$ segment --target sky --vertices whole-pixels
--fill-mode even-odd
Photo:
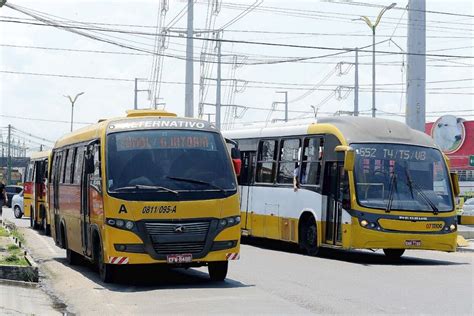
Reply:
[[[41,143],[48,145],[70,130],[71,104],[65,96],[84,92],[76,101],[74,109],[74,130],[100,119],[121,116],[134,107],[134,78],[144,78],[137,84],[140,90],[151,90],[154,96],[159,89],[158,107],[184,115],[185,50],[187,44],[182,31],[186,26],[186,1],[168,0],[165,18],[158,13],[164,1],[123,1],[49,0],[43,1],[13,0],[7,2],[61,24],[73,23],[78,31],[104,40],[108,43],[49,26],[35,25],[31,17],[7,7],[0,8],[0,129],[4,140],[8,123],[17,130],[16,134],[31,140],[31,149]],[[211,11],[216,0],[196,0],[194,6],[194,27],[196,31],[194,43],[194,112],[197,117],[199,102],[215,104],[216,53],[215,42],[202,40],[210,35],[202,30],[224,28],[222,38],[231,42],[222,42],[222,104],[238,104],[238,108],[224,107],[222,113],[223,129],[266,124],[283,119],[284,94],[276,91],[288,91],[290,122],[296,124],[314,117],[313,107],[318,109],[318,116],[328,116],[340,111],[352,111],[354,100],[354,48],[368,46],[372,43],[371,29],[359,18],[364,15],[374,20],[381,10],[380,5],[388,6],[392,1],[281,1],[259,0],[255,1],[219,0],[216,12]],[[427,57],[427,87],[426,104],[427,122],[448,113],[474,120],[473,83],[474,6],[472,1],[431,1],[427,2],[427,53],[448,56]],[[406,79],[407,17],[406,0],[397,2],[396,7],[386,12],[376,30],[376,51],[391,52],[395,54],[376,53],[377,116],[404,121]],[[370,46],[359,53],[359,109],[362,115],[369,115],[371,106],[372,54]],[[160,59],[153,58],[158,23],[171,28],[161,53],[167,56]],[[148,108],[153,105],[145,91],[138,92],[138,108]],[[301,57],[317,57],[309,60],[280,63],[274,62]],[[203,118],[208,119],[207,113],[214,113],[216,107],[205,105]],[[247,44],[238,41],[280,44],[288,46]],[[160,75],[152,75],[156,64],[162,65]],[[199,84],[204,76],[204,94],[201,98]],[[200,66],[204,55],[211,62]],[[278,111],[270,111],[274,102]],[[161,81],[156,86],[148,81]],[[96,30],[105,27],[109,32]],[[246,12],[253,4],[255,9]]]

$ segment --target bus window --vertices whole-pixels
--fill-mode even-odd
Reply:
[[[256,182],[265,183],[273,183],[274,176],[276,167],[276,159],[277,153],[276,149],[277,145],[277,140],[262,140],[259,145],[257,168]]]
[[[69,154],[69,150],[65,150],[64,153],[63,158],[61,164],[61,170],[60,179],[61,179],[60,183],[66,183],[66,163]]]
[[[71,179],[73,174],[72,168],[73,168],[74,161],[74,157],[75,149],[72,148],[68,150],[68,153],[66,161],[65,172],[65,176],[64,183],[72,183]]]
[[[302,169],[300,181],[303,184],[318,185],[320,184],[321,170],[321,162],[323,155],[323,139],[319,137],[312,137],[310,138],[305,138],[304,143]]]
[[[82,171],[84,152],[84,147],[81,146],[77,148],[76,155],[74,170],[73,175],[74,173],[73,182],[75,184],[80,184],[81,180]]]
[[[298,167],[298,161],[300,160],[301,144],[301,139],[286,139],[281,141],[280,152],[279,164],[277,182],[280,183],[290,184],[293,183],[294,172]]]
[[[100,146],[95,144],[93,152],[94,156],[94,172],[91,176],[90,181],[92,187],[96,188],[98,192],[102,191],[101,185],[101,181],[100,160]]]
[[[253,182],[253,178],[255,167],[255,160],[256,152],[254,151],[242,151],[241,154],[242,164],[242,168],[241,173],[238,179],[239,184],[242,185],[248,185],[252,183]]]

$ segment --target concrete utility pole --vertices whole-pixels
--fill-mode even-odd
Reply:
[[[8,136],[7,143],[8,141],[7,154],[7,180],[6,184],[11,184],[11,126],[9,123],[8,128]]]
[[[194,117],[193,97],[194,85],[193,62],[193,8],[194,0],[188,0],[187,13],[187,34],[186,57],[186,72],[185,99],[185,117]]]
[[[356,116],[360,115],[359,114],[359,90],[358,65],[359,67],[358,60],[358,48],[356,48],[355,51],[355,69],[354,88],[354,111],[353,115]]]
[[[221,128],[221,43],[220,38],[218,38],[217,45],[217,75],[216,96],[216,114],[215,121],[217,129],[220,130]]]
[[[281,93],[285,94],[285,101],[283,102],[274,102],[277,103],[281,103],[285,104],[285,116],[284,121],[287,122],[288,122],[288,91],[278,91],[275,93]]]
[[[425,130],[426,112],[425,103],[426,89],[426,30],[426,0],[410,0],[408,4],[408,29],[407,46],[408,50],[407,63],[406,104],[406,124],[412,128],[424,132]]]

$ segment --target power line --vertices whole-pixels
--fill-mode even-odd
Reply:
[[[156,35],[154,33],[144,32],[135,32],[113,29],[68,26],[59,24],[53,21],[49,21],[20,9],[13,5],[7,3],[6,6],[31,16],[46,24],[37,24],[40,25],[48,25],[63,29],[89,38],[125,48],[136,50],[144,52],[150,52],[143,49],[111,41],[111,40],[95,37],[89,34],[78,31],[76,30],[92,30],[106,32],[112,32],[128,34],[136,34],[154,36]],[[268,42],[263,42],[239,40],[219,39],[210,38],[192,37],[194,39],[204,41],[208,41],[226,43],[267,46],[274,47],[281,47],[305,49],[326,50],[343,52],[348,53],[350,50],[342,48],[323,46],[299,45]],[[453,55],[441,54],[424,54],[403,52],[383,51],[379,50],[375,53],[393,55],[408,55],[433,57],[456,58],[474,59],[474,56]],[[183,36],[168,34],[163,35],[165,36],[175,38],[187,38],[187,36]],[[181,59],[187,59],[176,56],[170,56],[163,54],[164,56]],[[366,50],[359,50],[362,52],[373,52]],[[281,61],[281,63],[285,63],[289,61]],[[269,62],[258,63],[261,64],[266,64]],[[271,61],[272,65],[277,62]]]
[[[59,120],[45,119],[28,117],[8,115],[0,114],[0,117],[10,118],[23,120],[36,121],[50,122],[57,123],[63,123],[70,124],[70,121]],[[94,124],[91,122],[80,122],[74,121],[75,124],[81,124],[85,125]]]

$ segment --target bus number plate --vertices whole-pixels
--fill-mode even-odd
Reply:
[[[167,263],[171,264],[180,263],[188,263],[192,261],[192,254],[177,254],[175,255],[168,255],[167,258]]]
[[[406,246],[421,246],[421,240],[406,240],[405,243]]]

